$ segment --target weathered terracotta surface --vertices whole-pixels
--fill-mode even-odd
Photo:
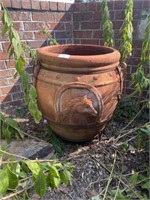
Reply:
[[[66,140],[73,141],[86,141],[91,139],[100,132],[111,118],[118,102],[122,89],[123,78],[122,69],[119,64],[120,54],[116,49],[93,45],[57,45],[55,46],[49,46],[41,48],[38,51],[39,64],[34,71],[34,83],[37,90],[39,107],[44,117],[48,120],[51,127],[59,136]]]

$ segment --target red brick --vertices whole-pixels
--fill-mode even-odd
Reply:
[[[71,32],[67,31],[63,32],[56,32],[55,35],[56,40],[57,38],[59,39],[63,38],[61,39],[67,38],[71,38],[72,36]]]
[[[123,21],[122,21],[114,20],[116,21],[112,21],[113,25],[113,29],[120,29],[122,27]]]
[[[49,2],[45,1],[41,1],[40,4],[41,2],[41,9],[44,10],[49,10]]]
[[[11,78],[10,76],[7,80],[9,84],[9,85],[13,85],[17,83],[18,85],[20,82],[20,81],[19,77],[15,78],[14,79],[12,75]]]
[[[65,23],[60,23],[62,22],[58,23],[50,23],[48,27],[49,27],[49,30],[54,30],[52,29],[59,30],[65,30]]]
[[[2,86],[6,86],[9,85],[9,82],[7,78],[2,78],[4,79],[0,79],[0,84],[1,88]]]
[[[21,1],[19,0],[12,0],[12,8],[21,8]]]
[[[35,40],[43,40],[47,39],[48,35],[47,37],[47,34],[42,35],[40,32],[35,32],[34,35],[35,36]]]
[[[123,7],[123,2],[121,1],[114,1],[114,10],[121,10]]]
[[[57,2],[50,2],[50,10],[55,11],[57,11]]]
[[[0,51],[0,60],[7,60],[8,58],[8,54],[9,53],[5,52]]]
[[[102,20],[102,16],[101,12],[94,12],[93,17],[94,22],[96,20]]]
[[[118,49],[120,48],[121,40],[117,39],[116,41],[115,39],[115,48]]]
[[[6,77],[12,77],[14,75],[14,71],[16,70],[12,69],[8,69],[6,70],[1,70],[0,72],[0,76],[1,78]]]
[[[65,11],[65,3],[58,2],[58,11]]]
[[[66,28],[67,32],[68,30],[72,31],[72,24],[70,23],[66,23]]]
[[[81,12],[83,13],[77,12],[79,13],[74,13],[73,17],[74,21],[92,21],[94,16],[95,16],[95,12],[94,14],[91,12],[85,12],[87,13]],[[99,14],[100,16],[100,13]]]
[[[32,0],[31,5],[32,9],[35,9],[40,10],[40,2],[36,0]]]
[[[0,41],[8,41],[8,33],[6,33],[2,38],[1,32],[0,30]],[[0,25],[0,29],[1,31],[1,27]]]
[[[9,7],[10,9],[11,5],[11,0],[2,0],[2,4],[3,3],[5,7]]]
[[[110,11],[110,19],[111,21],[114,20],[115,17],[114,12],[115,11]]]
[[[133,31],[137,33],[137,26],[139,21],[138,20],[134,20],[132,21],[133,27]]]
[[[0,22],[1,20],[1,19],[3,15],[3,11],[1,9],[0,12]]]
[[[31,5],[30,0],[24,0],[26,1],[22,1],[22,8],[25,9],[31,9]]]
[[[138,65],[140,62],[140,58],[135,58],[131,57],[128,62],[130,65]]]
[[[104,40],[102,39],[100,39],[100,45],[103,46],[104,46]]]
[[[81,29],[100,29],[100,22],[93,22],[95,23],[89,22],[82,22],[81,25]]]
[[[54,15],[54,19],[56,22],[59,21],[71,21],[71,13],[65,13],[61,12],[59,13],[55,13]]]
[[[32,16],[33,21],[43,21],[41,22],[46,21],[53,21],[54,19],[54,14],[49,12],[41,12],[43,13],[39,12],[34,12],[33,11]]]
[[[81,44],[80,39],[76,39],[75,37],[74,42],[76,44],[80,44],[80,42]]]
[[[97,39],[89,39],[91,40],[87,39],[81,39],[81,44],[89,44],[98,45],[99,44],[99,40]]]
[[[20,30],[24,30],[23,23],[24,22],[14,22],[14,26],[15,30],[20,31]]]
[[[87,5],[87,10],[90,11],[97,11],[97,3],[95,2],[89,2]]]
[[[87,11],[87,3],[76,3],[74,4],[73,5],[73,10],[75,11],[79,11],[77,12],[82,11]]]
[[[118,10],[113,12],[115,12],[115,19],[120,19],[124,20],[125,17],[125,13],[122,11]]]
[[[4,96],[0,96],[0,101],[1,103],[6,102],[12,101],[12,99],[11,95],[2,95]]]
[[[143,2],[143,6],[141,7],[148,9],[150,8],[150,1],[148,0],[144,0]]]
[[[66,42],[67,44],[66,39],[57,39],[57,42],[60,44],[66,44]]]
[[[142,41],[138,40],[135,40],[134,38],[132,45],[133,43],[133,48],[141,48],[142,46]]]
[[[141,55],[141,49],[137,49],[137,47],[134,51],[134,55],[133,53],[134,57],[140,57]]]
[[[15,11],[11,12],[10,13],[13,21],[31,21],[31,13],[29,12],[24,12],[16,11],[14,12]]]
[[[10,61],[5,61],[7,68],[14,68],[15,62],[14,60],[8,60]]]
[[[77,38],[92,38],[92,31],[74,31],[74,37]]]
[[[31,32],[20,31],[19,35],[20,35],[21,40],[34,40],[35,38],[34,39],[34,34],[35,33]]]
[[[66,3],[66,11],[72,11],[73,9],[73,5],[70,3]]]
[[[2,44],[3,50],[4,52],[7,51],[10,43],[9,42],[5,42],[3,43]]]
[[[3,70],[7,68],[4,61],[0,61],[0,70]]]
[[[72,44],[73,43],[72,39],[67,39],[66,42],[68,44]]]
[[[78,22],[74,22],[73,25],[73,30],[79,30],[80,28],[80,23]]]
[[[24,30],[26,31],[30,31],[41,30],[43,26],[43,22],[24,22]]]
[[[98,39],[102,38],[102,33],[99,29],[99,31],[94,31],[93,34],[93,38],[100,38]]]
[[[19,92],[15,93],[12,93],[13,101],[16,100],[25,98],[24,97],[24,96],[23,92]]]
[[[20,86],[21,85],[13,85],[15,86],[10,86],[2,87],[1,90],[3,95],[10,93],[8,94],[12,93],[19,92],[21,91]]]
[[[133,9],[141,9],[142,7],[142,2],[144,1],[134,1],[133,5]]]
[[[139,9],[134,9],[133,12],[133,19],[139,19],[140,15]]]
[[[108,4],[109,11],[112,10],[114,10],[114,1],[109,1]]]

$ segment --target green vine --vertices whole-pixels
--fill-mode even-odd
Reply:
[[[9,59],[14,58],[15,58],[15,67],[16,71],[14,77],[20,76],[22,87],[24,93],[25,103],[27,104],[28,108],[29,111],[34,118],[35,122],[38,123],[41,119],[42,115],[38,108],[37,101],[37,96],[35,87],[31,84],[29,83],[30,81],[30,75],[25,71],[26,62],[24,54],[25,54],[25,50],[18,33],[15,29],[14,27],[14,23],[12,21],[9,13],[7,9],[2,5],[3,10],[4,10],[2,18],[2,25],[3,23],[2,31],[2,36],[6,35],[7,33],[9,41],[10,45],[9,44],[8,51]]]
[[[110,16],[108,7],[107,0],[103,0],[101,5],[102,7],[101,6],[102,18],[102,28],[104,43],[105,46],[109,46],[114,47],[114,34],[112,22],[110,20]]]
[[[47,38],[49,45],[55,45],[59,44],[56,39],[52,37],[53,36],[49,33],[48,29],[47,29],[44,27],[43,26],[41,30],[40,31],[41,36],[42,35],[46,35],[47,37]]]
[[[0,147],[0,160],[1,158],[0,175],[1,178],[0,183],[0,197],[4,197],[1,199],[9,199],[13,197],[26,191],[26,196],[27,194],[27,190],[30,188],[34,188],[34,190],[41,198],[45,195],[47,188],[57,189],[59,187],[60,183],[64,183],[66,185],[71,184],[72,174],[73,168],[72,164],[68,162],[64,163],[57,162],[56,160],[30,160],[27,158],[10,153],[7,151],[1,146]],[[20,161],[16,160],[15,157],[19,157],[17,158],[22,160]],[[13,193],[8,193],[8,191],[10,191]]]
[[[133,0],[127,0],[125,11],[125,18],[123,26],[123,29],[121,30],[122,34],[122,42],[120,50],[121,54],[121,62],[125,62],[127,58],[131,55],[132,49],[133,30],[132,19],[133,21]]]
[[[135,86],[136,91],[140,94],[142,93],[143,89],[146,89],[150,83],[149,77],[145,74],[143,66],[148,62],[149,64],[150,60],[149,48],[150,34],[150,15],[148,15],[147,18],[148,19],[146,29],[145,27],[144,38],[142,45],[142,49],[141,53],[140,62],[136,71],[136,72],[131,75],[132,81],[132,82]]]
[[[14,138],[18,138],[18,137],[23,139],[24,137],[24,136],[20,129],[19,130],[19,125],[16,121],[11,118],[5,118],[3,114],[1,112],[0,115],[0,126],[1,124],[0,129],[1,134],[0,136],[5,138],[8,144],[9,142],[10,144],[11,139]]]

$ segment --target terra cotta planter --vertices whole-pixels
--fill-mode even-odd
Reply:
[[[115,49],[102,46],[90,45],[73,45],[68,44],[66,45],[61,45],[41,47],[38,51],[38,56],[39,64],[34,70],[34,83],[37,90],[38,100],[38,104],[44,118],[47,119],[52,129],[62,138],[69,141],[89,141],[103,129],[112,116],[122,92],[123,82],[123,76],[122,69],[119,62],[120,57],[120,53]]]

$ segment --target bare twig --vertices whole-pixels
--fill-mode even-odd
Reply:
[[[113,177],[118,179],[124,186],[133,192],[136,196],[137,198],[138,196],[139,200],[143,200],[143,197],[142,197],[128,185],[122,180],[120,176],[119,176],[114,173],[113,173],[112,177],[113,175]],[[105,166],[106,165],[102,163],[95,158],[88,152],[89,156],[94,160],[101,166],[110,174],[111,174],[111,171]]]
[[[18,191],[6,196],[1,198],[1,200],[6,200],[11,198],[22,193],[27,190],[33,187],[33,185],[31,185],[23,189]]]
[[[110,174],[106,187],[103,199],[104,200],[106,199],[106,197],[110,183],[111,183],[114,169],[116,161],[116,152],[115,152],[113,164]]]

